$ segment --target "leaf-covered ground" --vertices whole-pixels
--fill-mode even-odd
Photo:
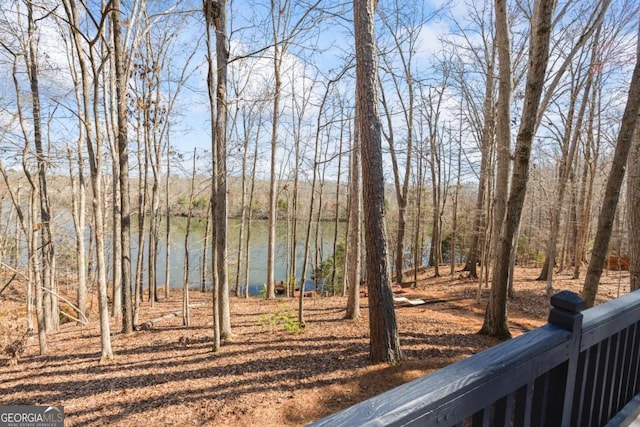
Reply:
[[[5,355],[0,355],[0,405],[61,405],[65,407],[66,425],[153,426],[201,426],[302,425],[423,375],[496,344],[495,340],[478,335],[489,291],[483,287],[481,303],[476,302],[478,283],[465,279],[461,273],[434,279],[432,269],[421,274],[416,291],[401,296],[411,299],[422,298],[427,304],[415,306],[398,306],[396,312],[405,362],[398,366],[368,364],[368,322],[366,297],[362,301],[362,318],[357,321],[343,320],[346,299],[342,297],[305,298],[307,327],[298,332],[285,322],[296,318],[297,301],[291,299],[265,300],[256,298],[231,300],[233,338],[225,342],[218,353],[212,352],[211,295],[191,291],[192,326],[182,326],[182,316],[174,315],[181,309],[181,294],[177,290],[151,308],[148,302],[142,304],[141,322],[157,319],[151,329],[127,335],[112,332],[112,344],[116,357],[111,363],[100,364],[100,338],[95,314],[88,328],[67,323],[49,337],[49,356],[39,357],[37,339],[31,339],[18,365],[10,365]],[[512,334],[518,335],[545,323],[550,305],[544,293],[545,283],[534,281],[540,270],[517,269],[515,295],[509,308]],[[0,350],[20,336],[25,327],[20,292],[12,285],[0,298]],[[628,292],[628,275],[611,273],[602,280],[600,301]],[[580,290],[582,282],[559,274],[554,283],[557,289]],[[119,331],[119,322],[112,322],[112,331]]]

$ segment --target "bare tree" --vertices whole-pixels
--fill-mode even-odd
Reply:
[[[228,113],[227,102],[227,69],[229,61],[229,44],[226,31],[226,0],[204,1],[204,12],[207,25],[208,71],[207,82],[212,122],[212,147],[213,161],[212,194],[211,200],[213,220],[213,248],[212,252],[214,339],[214,352],[220,348],[220,339],[225,339],[231,336],[231,332],[229,308],[229,296],[227,256],[227,183],[226,179],[227,171],[227,117]],[[210,33],[210,26],[215,27],[215,38],[216,64],[214,69],[212,53],[212,43]]]
[[[25,57],[26,67],[30,85],[33,122],[33,137],[37,166],[37,173],[39,184],[39,197],[40,219],[42,229],[39,246],[42,252],[43,270],[43,283],[46,292],[44,296],[45,312],[45,327],[47,331],[57,331],[59,327],[59,310],[55,279],[55,246],[53,237],[52,226],[51,204],[47,184],[47,172],[49,160],[45,156],[44,138],[42,125],[39,74],[39,48],[36,34],[36,18],[34,14],[34,7],[32,2],[25,2],[27,7],[28,27],[27,53]]]
[[[443,136],[441,130],[441,115],[448,75],[444,73],[441,80],[436,87],[430,86],[425,91],[422,86],[421,89],[424,107],[421,111],[428,126],[428,144],[430,156],[426,159],[430,169],[432,192],[432,230],[428,264],[434,267],[434,277],[440,277],[439,267],[442,260],[442,214],[446,200],[446,191],[443,182],[443,174],[442,151]]]
[[[592,307],[595,303],[599,282],[601,276],[608,247],[622,184],[624,177],[627,158],[631,148],[640,106],[640,43],[638,43],[636,62],[631,79],[626,106],[621,122],[620,129],[617,139],[615,151],[607,181],[599,217],[594,244],[583,288],[583,296],[587,307]],[[638,34],[640,39],[640,26]]]
[[[384,179],[381,146],[381,126],[378,108],[377,77],[376,69],[377,65],[374,31],[375,0],[353,0],[356,55],[358,119],[362,157],[362,176],[367,185],[363,187],[365,234],[367,251],[366,260],[370,331],[370,359],[375,362],[399,363],[402,359],[390,282],[384,221],[385,210],[384,199]]]
[[[269,226],[266,287],[267,299],[275,298],[275,242],[277,215],[277,181],[276,172],[277,150],[279,134],[278,129],[280,125],[282,86],[282,67],[290,47],[300,35],[311,28],[315,13],[322,0],[316,0],[310,4],[297,3],[291,0],[271,0],[271,19],[274,85],[273,90],[273,100],[269,192],[269,211],[268,216]]]
[[[630,265],[629,269],[630,273],[630,287],[631,291],[640,289],[640,127],[637,120],[630,154],[627,162],[629,173],[627,180],[627,203],[628,221],[627,225],[628,229]]]
[[[533,140],[549,55],[549,44],[555,0],[541,0],[535,3],[531,26],[531,38],[529,50],[529,61],[524,98],[524,107],[514,155],[514,164],[505,219],[501,224],[500,235],[496,255],[496,262],[493,272],[491,300],[488,305],[481,333],[504,338],[511,336],[507,323],[507,294],[509,279],[510,259],[515,236],[519,225],[528,181],[530,153]],[[507,181],[498,183],[498,185],[507,185]]]
[[[546,290],[547,296],[551,296],[553,292],[553,268],[556,258],[556,249],[560,228],[560,217],[566,189],[571,175],[580,136],[582,132],[582,125],[590,95],[593,79],[593,73],[589,72],[590,66],[585,67],[578,63],[578,70],[572,74],[572,85],[568,110],[566,116],[564,133],[560,136],[561,142],[561,156],[559,167],[559,178],[556,184],[555,198],[551,210],[551,227],[545,262],[547,281]],[[577,113],[576,106],[578,102],[578,94],[584,87],[583,96]],[[543,277],[545,272],[540,275]]]
[[[216,60],[217,70],[215,135],[213,147],[215,181],[213,203],[214,210],[213,217],[215,248],[212,255],[217,257],[217,280],[213,284],[218,288],[220,332],[221,339],[226,339],[232,336],[230,317],[227,254],[227,121],[228,114],[227,101],[227,71],[229,59],[229,43],[227,35],[227,25],[226,16],[227,0],[218,0],[218,3],[212,1],[211,5],[217,4],[217,12],[212,12],[216,35]]]
[[[196,173],[197,148],[194,148],[192,163],[192,173],[190,181],[190,188],[188,200],[188,205],[187,222],[185,227],[184,248],[183,279],[182,317],[183,325],[186,326],[190,325],[190,309],[189,286],[190,260],[189,241],[193,211],[195,185]]]
[[[480,166],[477,172],[473,166],[474,173],[478,181],[473,219],[472,231],[463,271],[468,271],[471,279],[478,279],[477,267],[484,257],[485,237],[491,228],[486,222],[491,213],[484,207],[492,205],[489,201],[491,190],[489,183],[492,179],[492,161],[495,136],[495,121],[496,51],[493,4],[489,2],[467,2],[469,12],[465,19],[465,23],[456,23],[455,34],[459,37],[446,40],[447,48],[454,51],[458,60],[452,63],[452,77],[462,97],[464,108],[462,108],[460,120],[469,125],[470,134],[477,143],[480,157]],[[479,75],[481,80],[477,83],[473,75]]]
[[[384,87],[381,83],[381,94],[387,120],[387,132],[382,131],[389,145],[392,164],[398,213],[395,256],[395,263],[396,283],[401,284],[403,280],[406,222],[406,212],[408,201],[411,167],[411,161],[413,157],[415,102],[416,104],[414,68],[413,61],[421,31],[426,20],[423,15],[423,11],[419,3],[412,2],[408,4],[400,5],[396,2],[389,11],[383,10],[379,12],[381,19],[391,38],[392,49],[399,57],[399,69],[395,69],[392,59],[388,53],[382,56],[386,70],[393,84],[393,89],[400,105],[406,135],[402,138],[404,146],[396,148],[396,141],[393,124],[394,116],[391,110],[391,106],[385,100]],[[398,151],[404,152],[404,161],[402,165],[398,161]],[[400,167],[405,167],[401,177]]]
[[[34,287],[40,354],[45,356],[48,351],[46,334],[51,325],[50,317],[51,299],[45,300],[45,292],[48,288],[44,278],[46,274],[43,268],[50,264],[45,259],[48,249],[43,246],[47,243],[43,228],[44,215],[50,214],[47,210],[48,202],[40,195],[45,163],[42,148],[42,127],[39,94],[38,37],[36,33],[36,27],[32,4],[27,2],[27,28],[6,26],[12,40],[2,40],[1,46],[11,61],[11,72],[16,98],[17,117],[23,142],[20,157],[24,174],[29,184],[29,194],[28,215],[22,215],[15,192],[10,192],[12,202],[16,208],[27,242],[27,252],[29,269],[27,294],[30,298]],[[28,118],[24,109],[24,102],[19,76],[19,64],[24,63],[31,91],[33,137],[29,131]],[[36,143],[35,171],[34,172],[31,144]],[[5,183],[9,185],[8,177],[4,167],[0,167]],[[25,13],[20,4],[16,3],[18,13],[22,19]],[[38,202],[41,203],[38,211]]]
[[[361,265],[362,247],[361,243],[362,227],[362,190],[360,156],[360,135],[358,117],[358,103],[356,103],[355,123],[351,151],[350,166],[348,212],[348,226],[347,241],[345,257],[345,277],[348,277],[348,297],[345,318],[354,320],[360,318],[360,295]]]
[[[113,57],[115,64],[116,95],[117,107],[117,150],[119,165],[119,175],[118,179],[120,194],[121,251],[122,285],[122,305],[123,309],[122,328],[123,333],[131,333],[133,329],[133,311],[131,295],[131,246],[130,239],[131,215],[129,185],[129,156],[127,136],[127,102],[126,95],[128,68],[125,59],[124,43],[122,39],[122,16],[120,0],[114,0],[112,4],[111,21],[114,48]]]
[[[511,149],[511,118],[512,68],[507,4],[506,0],[495,0],[496,28],[496,40],[498,55],[498,76],[498,99],[496,107],[496,127],[495,131],[496,141],[496,159],[497,167],[495,180],[496,184],[493,201],[493,220],[492,229],[499,234],[505,218],[509,188],[508,184],[509,180]],[[492,287],[492,304],[501,304],[496,300],[504,297]],[[494,243],[494,255],[498,252],[500,240],[496,239]],[[495,263],[506,262],[497,257]],[[496,267],[494,264],[494,272]]]
[[[0,173],[3,178],[13,206],[16,212],[16,229],[20,229],[26,238],[27,243],[28,269],[26,289],[27,325],[27,329],[34,329],[33,318],[33,292],[35,283],[35,275],[37,264],[33,261],[37,260],[37,254],[32,252],[34,247],[35,230],[33,229],[34,219],[31,215],[31,208],[26,216],[21,206],[19,197],[20,187],[16,190],[13,188],[6,170],[0,158]],[[41,355],[46,355],[48,350],[42,310],[42,293],[40,285],[40,292],[36,287],[36,312],[38,329],[39,345]],[[25,174],[29,174],[29,170],[25,170]],[[27,164],[23,160],[23,167]],[[18,257],[16,252],[16,262]],[[16,266],[16,275],[18,270]]]

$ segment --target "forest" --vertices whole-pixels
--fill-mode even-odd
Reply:
[[[631,291],[640,288],[640,126],[636,126],[640,105],[638,0],[597,0],[391,1],[273,0],[269,1],[5,0],[0,2],[0,176],[0,301],[15,301],[18,316],[1,332],[6,355],[16,364],[29,347],[39,358],[58,354],[60,334],[69,327],[92,332],[100,366],[118,363],[118,346],[153,329],[156,320],[174,316],[183,328],[180,345],[204,344],[217,355],[238,340],[234,310],[253,301],[262,323],[308,334],[315,317],[314,304],[328,304],[351,322],[367,321],[367,361],[397,366],[404,361],[393,290],[424,291],[424,280],[459,279],[478,291],[474,297],[483,317],[475,332],[498,340],[512,337],[508,306],[516,301],[520,276],[532,276],[536,297],[549,298],[568,279],[590,307],[602,300],[603,269],[628,271],[623,288]],[[204,328],[208,334],[189,339],[189,328]],[[265,241],[256,242],[257,227],[265,227]],[[252,265],[262,265],[258,279],[251,279]]]

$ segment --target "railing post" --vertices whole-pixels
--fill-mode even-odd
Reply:
[[[573,292],[564,290],[556,294],[551,297],[551,304],[553,308],[550,311],[548,323],[572,332],[572,337],[569,347],[569,357],[566,370],[566,378],[564,396],[564,400],[562,404],[562,418],[560,426],[569,426],[571,423],[571,417],[574,394],[582,334],[582,324],[583,316],[581,311],[584,306],[584,302],[580,296]]]

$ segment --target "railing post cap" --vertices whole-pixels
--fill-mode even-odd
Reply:
[[[564,290],[558,293],[557,293],[551,297],[551,304],[554,308],[566,310],[570,312],[577,313],[581,311],[585,304],[584,300],[580,296],[574,292],[566,290]]]

